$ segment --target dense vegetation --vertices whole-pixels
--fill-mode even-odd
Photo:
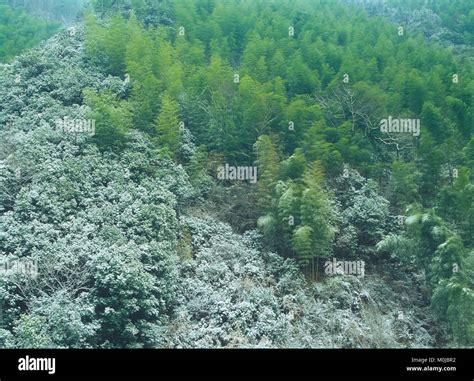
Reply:
[[[0,323],[0,345],[11,347],[130,347],[153,346],[190,347],[251,346],[371,347],[474,346],[474,151],[473,66],[450,52],[399,25],[368,16],[364,10],[324,1],[297,0],[220,2],[211,0],[163,1],[140,0],[122,1],[96,0],[76,35],[60,32],[40,48],[21,55],[0,76],[0,107],[2,172],[0,178],[2,256],[11,259],[31,258],[38,263],[39,275],[36,279],[20,274],[0,278],[0,292],[3,314]],[[365,262],[365,277],[326,275],[324,262],[334,259]],[[258,182],[218,180],[218,167],[225,166],[257,166]],[[95,134],[66,134],[54,128],[57,118],[94,119]],[[418,119],[421,127],[418,135],[381,130],[380,121],[389,118]],[[450,7],[443,22],[450,27],[456,13],[466,15],[460,30],[464,43],[471,44],[470,14],[461,0]]]
[[[472,4],[469,0],[438,1],[432,0],[428,1],[422,0],[413,0],[409,1],[397,0],[389,0],[385,3],[390,7],[394,6],[403,7],[408,11],[413,11],[428,10],[432,11],[441,21],[441,25],[448,30],[451,35],[453,43],[463,43],[472,45],[474,42],[474,11]]]
[[[54,22],[48,23],[39,18],[33,17],[23,11],[16,10],[8,5],[2,0],[0,3],[0,62],[7,62],[24,50],[35,46],[41,41],[49,37],[58,30],[60,24]]]
[[[340,0],[349,5],[361,6],[365,8],[369,14],[381,16],[387,19],[404,26],[410,34],[418,32],[424,35],[425,38],[438,42],[447,49],[453,51],[463,59],[465,58],[473,62],[474,50],[473,46],[474,42],[474,11],[471,0],[454,0],[450,1],[424,0],[394,0],[372,1]]]
[[[79,20],[89,1],[87,0],[8,0],[0,0],[0,3],[4,3],[14,9],[26,11],[27,13],[40,18],[49,22],[59,22],[67,26]]]

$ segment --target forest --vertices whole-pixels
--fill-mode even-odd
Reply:
[[[58,31],[60,24],[56,22],[48,22],[38,18],[34,17],[23,11],[17,11],[0,1],[0,63],[11,61],[17,55],[24,50],[35,46],[40,42]]]
[[[48,3],[34,8],[24,1],[0,0],[0,348],[433,348],[474,347],[474,8],[471,0],[436,1],[408,0],[366,1],[344,0],[101,0]]]

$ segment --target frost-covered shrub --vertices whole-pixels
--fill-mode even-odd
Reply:
[[[335,193],[338,203],[337,207],[338,211],[337,215],[339,220],[338,232],[335,241],[335,255],[342,258],[369,256],[373,255],[375,252],[374,246],[378,243],[389,228],[388,224],[389,210],[389,202],[378,193],[377,185],[374,181],[365,179],[356,170],[347,170],[347,177],[341,176],[335,180]]]
[[[12,277],[0,276],[0,300],[1,304],[0,347],[346,347],[425,346],[433,342],[430,333],[419,323],[420,309],[397,298],[406,290],[395,290],[375,277],[362,281],[354,277],[325,279],[312,285],[304,279],[295,261],[263,250],[261,236],[255,231],[237,234],[230,225],[217,221],[204,211],[199,218],[188,207],[196,196],[204,197],[211,191],[213,183],[204,166],[207,151],[194,148],[188,135],[179,154],[186,169],[158,153],[147,136],[139,132],[128,133],[123,149],[101,152],[87,134],[64,134],[53,127],[59,118],[87,118],[89,111],[82,103],[85,88],[101,91],[108,90],[126,100],[131,88],[124,79],[106,75],[83,57],[81,30],[74,37],[61,32],[40,48],[26,53],[0,73],[0,232],[1,258],[30,259],[37,263],[39,275],[34,279],[26,275]],[[378,195],[374,185],[353,173],[349,180],[344,179],[336,186],[341,205],[340,235],[337,240],[340,252],[354,255],[352,244],[357,243],[367,254],[384,231],[388,203]],[[252,213],[239,215],[239,219],[247,221],[253,219]],[[401,320],[393,311],[405,312]],[[247,197],[242,205],[253,204]]]
[[[66,348],[75,347],[90,347],[89,343],[100,326],[94,318],[94,307],[82,297],[73,300],[70,295],[62,290],[55,293],[50,296],[44,296],[30,300],[30,312],[21,316],[21,318],[16,322],[14,330],[15,334],[14,346],[20,348],[31,347],[35,348],[42,347],[62,347]]]
[[[191,235],[193,258],[181,262],[177,305],[168,325],[155,330],[155,345],[175,347],[395,347],[403,345],[426,346],[431,344],[432,338],[424,328],[419,326],[416,316],[417,309],[410,310],[396,302],[397,294],[392,291],[381,291],[385,284],[375,277],[361,280],[354,276],[329,278],[310,287],[302,276],[295,262],[275,254],[262,252],[259,243],[260,235],[253,230],[243,236],[233,233],[229,226],[209,218],[205,219],[187,216],[181,221],[188,226]],[[405,321],[399,322],[393,311],[405,311]],[[407,332],[418,332],[417,337],[411,336],[407,342]],[[390,308],[384,308],[385,298],[390,300]]]
[[[2,335],[5,346],[72,347],[97,346],[146,346],[150,328],[172,309],[175,295],[174,291],[177,275],[174,263],[177,228],[176,208],[179,200],[185,200],[190,187],[184,170],[154,155],[153,146],[138,133],[131,136],[129,148],[119,157],[111,153],[102,154],[85,136],[62,135],[47,124],[30,129],[20,128],[26,123],[25,118],[17,118],[14,128],[2,132],[1,140],[10,142],[7,155],[2,157],[2,171],[0,176],[2,211],[0,218],[2,250],[0,254],[35,260],[38,265],[39,275],[37,279],[1,280],[0,285],[4,313],[2,327],[11,333]],[[65,295],[64,311],[93,311],[87,315],[71,315],[71,327],[64,323],[56,334],[54,330],[44,331],[44,321],[61,320],[62,309],[53,303],[57,295]],[[52,112],[45,111],[45,118],[67,113],[63,106],[56,105]],[[49,309],[32,308],[40,298]],[[81,111],[75,106],[71,106],[69,115]]]

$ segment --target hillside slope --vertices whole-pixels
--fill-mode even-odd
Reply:
[[[158,153],[146,134],[135,130],[121,153],[101,152],[86,134],[68,134],[57,129],[57,118],[86,118],[88,109],[83,103],[83,89],[88,88],[126,93],[128,84],[119,78],[105,74],[103,68],[92,65],[83,52],[83,34],[80,30],[74,37],[62,31],[42,46],[22,55],[0,73],[1,205],[1,244],[3,257],[36,260],[40,274],[35,280],[18,273],[0,279],[0,293],[3,313],[0,323],[0,347],[136,347],[145,346],[178,347],[418,347],[443,345],[445,339],[439,326],[429,317],[427,300],[419,296],[417,281],[400,270],[400,280],[384,276],[383,269],[369,268],[364,278],[352,277],[335,277],[312,283],[304,279],[295,262],[262,249],[257,231],[237,234],[226,224],[205,215],[196,216],[190,207],[195,192],[184,169]]]

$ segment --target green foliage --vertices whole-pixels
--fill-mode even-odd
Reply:
[[[329,195],[324,189],[325,176],[321,163],[317,162],[307,164],[301,152],[297,152],[284,163],[282,174],[283,178],[290,178],[286,182],[281,181],[274,183],[274,189],[268,191],[264,188],[260,188],[262,192],[270,196],[267,206],[267,215],[259,218],[259,226],[268,240],[272,242],[272,246],[287,254],[295,253],[300,265],[304,267],[308,266],[314,258],[327,257],[332,253],[331,247],[335,231],[334,222]],[[257,144],[257,148],[262,154],[263,148],[271,147],[269,137],[261,136]],[[263,163],[265,168],[269,168],[272,162]],[[269,186],[267,181],[263,186]]]
[[[379,251],[391,251],[403,260],[416,264],[423,270],[432,293],[431,304],[433,309],[439,317],[447,322],[457,342],[463,345],[472,346],[474,342],[472,309],[473,305],[474,286],[473,281],[472,252],[468,253],[460,236],[450,230],[445,222],[431,211],[424,213],[419,211],[406,219],[407,230],[403,235],[386,237],[378,246]]]
[[[37,260],[40,277],[0,276],[0,345],[8,347],[135,347],[158,346],[188,347],[257,346],[437,346],[445,339],[439,322],[447,322],[454,345],[473,346],[473,163],[473,64],[414,33],[398,36],[396,25],[335,2],[299,0],[218,2],[210,0],[171,1],[155,0],[96,0],[75,37],[61,31],[40,48],[26,52],[0,70],[0,144],[0,190],[1,258]],[[22,37],[40,29],[25,14],[0,5],[6,27],[0,27],[0,56],[9,57],[39,41]],[[438,6],[447,12],[442,21],[460,42],[471,41],[471,12],[464,0]],[[331,257],[367,261],[368,278],[318,276],[320,262]],[[258,184],[214,181],[216,167],[224,163],[258,167]],[[380,131],[381,118],[420,118],[421,136]],[[59,131],[54,124],[63,117],[94,120],[95,136]],[[429,298],[420,297],[420,288],[430,297],[433,316],[422,317]],[[412,312],[405,320],[390,316],[402,309]],[[18,33],[11,34],[11,25],[18,26]]]
[[[416,168],[413,164],[396,161],[392,163],[390,182],[390,198],[394,207],[401,210],[409,204],[419,201],[419,177],[420,175]]]
[[[308,265],[310,261],[314,256],[314,251],[315,247],[313,238],[314,234],[313,229],[309,226],[304,225],[299,227],[295,229],[293,236],[293,245],[299,261],[303,266]]]
[[[127,27],[126,21],[121,17],[117,15],[109,19],[109,29],[105,32],[94,15],[89,13],[86,17],[85,21],[86,41],[86,50],[99,64],[105,66],[112,74],[123,77],[125,69],[125,48],[130,39],[131,34]]]
[[[15,333],[13,346],[19,348],[49,348],[59,346],[65,348],[69,348],[74,347],[79,348],[90,347],[89,343],[99,327],[92,315],[93,306],[82,299],[75,300],[62,290],[53,295],[39,298],[33,301],[31,312],[23,315],[16,323],[14,330]]]
[[[271,203],[271,196],[279,176],[279,156],[275,145],[273,142],[271,137],[266,135],[260,136],[255,144],[255,148],[257,159],[257,164],[260,174],[259,182],[258,182],[260,206],[262,210],[268,209]]]
[[[474,188],[469,180],[470,176],[470,171],[465,167],[456,168],[456,177],[453,185],[448,185],[441,190],[438,195],[439,200],[438,205],[439,214],[445,219],[450,222],[459,229],[459,232],[467,247],[474,247]]]
[[[347,167],[342,174],[336,179],[335,194],[338,205],[337,221],[338,229],[334,242],[335,244],[334,250],[337,256],[373,259],[376,253],[375,246],[394,228],[390,226],[391,219],[390,216],[390,203],[380,192],[379,188],[373,180],[368,180],[361,176],[358,172]],[[396,222],[392,222],[395,228],[399,226]]]
[[[156,140],[157,144],[162,147],[167,147],[173,155],[177,152],[180,144],[180,137],[181,133],[180,126],[180,122],[178,113],[179,111],[177,102],[168,95],[166,94],[162,97],[161,104],[161,109],[155,124]]]
[[[132,114],[129,109],[129,104],[125,101],[120,101],[112,92],[106,92],[98,94],[91,90],[85,90],[84,97],[85,104],[89,106],[92,110],[90,115],[96,124],[95,140],[97,141],[98,145],[105,149],[118,149],[122,148],[126,141],[128,132],[132,125]]]
[[[32,47],[51,36],[59,29],[60,25],[57,21],[49,23],[38,18],[30,15],[24,11],[15,9],[6,4],[0,3],[0,62],[9,62],[17,55],[23,51]]]
[[[434,308],[441,317],[449,322],[454,335],[462,346],[471,347],[474,345],[474,270],[474,254],[472,251],[463,262],[461,271],[455,273],[452,277],[442,280],[435,290],[432,301]]]
[[[228,160],[244,163],[256,159],[255,143],[261,135],[277,136],[282,161],[291,156],[301,147],[307,161],[321,160],[327,174],[334,177],[341,171],[343,163],[349,163],[366,177],[377,177],[396,161],[392,190],[398,208],[415,201],[431,207],[442,180],[437,174],[444,162],[453,160],[445,153],[458,151],[467,141],[473,113],[468,81],[462,80],[453,86],[451,73],[458,73],[460,78],[469,78],[472,73],[472,65],[462,66],[447,53],[417,37],[399,38],[394,27],[358,14],[357,24],[348,29],[353,16],[343,7],[323,3],[316,9],[301,1],[299,6],[306,8],[307,16],[295,24],[297,6],[286,0],[270,11],[262,0],[250,5],[240,1],[224,6],[198,0],[188,7],[177,4],[157,4],[152,1],[132,2],[95,2],[95,8],[108,11],[112,16],[101,22],[93,21],[86,30],[86,46],[98,46],[87,53],[94,59],[100,59],[112,74],[129,74],[132,85],[131,101],[135,127],[154,135],[154,122],[159,118],[161,93],[165,91],[178,102],[183,121],[200,146],[204,144],[210,152],[223,153]],[[422,127],[421,145],[405,138],[392,140],[377,131],[379,121],[390,114],[420,118]],[[173,15],[176,34],[171,33],[164,22],[154,29],[145,20],[164,7],[170,7],[165,13]],[[413,182],[417,184],[408,192],[399,193],[398,188]],[[344,73],[350,74],[350,82],[346,86],[340,82]],[[401,167],[413,165],[419,170],[410,174]],[[295,35],[289,36],[288,25],[297,26]],[[232,18],[233,11],[243,15],[237,21]],[[337,17],[339,29],[332,28]],[[385,46],[390,46],[391,55],[387,55]],[[411,54],[416,44],[418,55]]]

